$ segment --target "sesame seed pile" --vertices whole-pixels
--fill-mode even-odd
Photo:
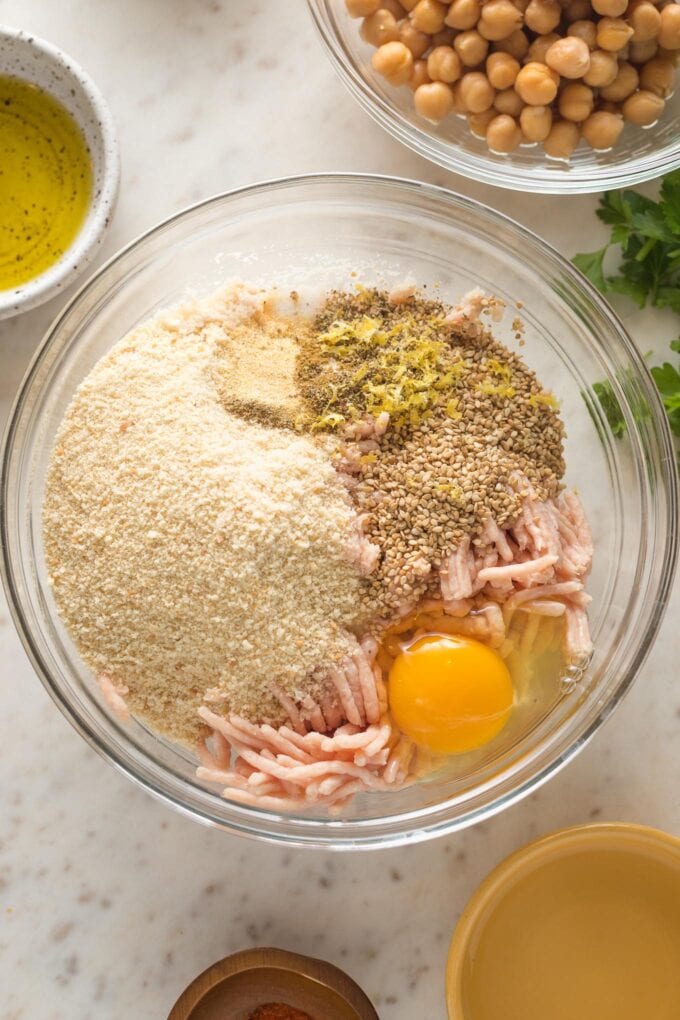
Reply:
[[[422,325],[442,345],[441,366],[462,366],[419,417],[390,427],[374,453],[359,457],[357,482],[352,488],[353,501],[364,518],[366,537],[381,547],[380,564],[364,585],[365,603],[385,617],[437,589],[436,572],[422,569],[431,563],[436,569],[466,536],[477,536],[490,516],[502,527],[516,516],[527,493],[527,481],[542,500],[555,495],[564,471],[562,448],[564,431],[553,400],[522,360],[495,339],[487,325],[473,317],[449,315],[442,305],[416,297],[395,306],[384,292],[363,291],[355,295],[332,294],[315,321],[317,331],[325,336],[334,322],[343,324],[364,323],[368,315],[392,330],[400,320]],[[323,415],[331,396],[336,415],[347,418],[349,406],[360,404],[367,376],[356,372],[356,359],[338,359],[326,354],[333,370],[333,384],[317,387],[313,406]],[[519,486],[511,483],[515,477],[523,480]],[[316,365],[319,379],[326,378]]]

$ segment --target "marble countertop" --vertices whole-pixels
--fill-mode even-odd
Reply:
[[[680,833],[680,756],[675,752],[680,734],[680,696],[673,622],[680,612],[678,585],[673,604],[639,680],[620,710],[580,757],[542,789],[500,816],[463,833],[418,847],[360,855],[290,852],[233,838],[179,816],[134,787],[88,748],[49,700],[24,655],[0,595],[0,671],[3,693],[0,744],[0,1020],[161,1020],[192,976],[220,957],[247,946],[266,944],[321,956],[345,968],[370,994],[383,1020],[445,1020],[443,969],[448,942],[463,902],[486,873],[503,857],[529,839],[557,827],[597,819],[639,821]],[[120,132],[123,172],[120,202],[100,260],[163,217],[206,195],[266,178],[301,172],[343,169],[392,173],[440,183],[494,205],[540,233],[566,254],[593,248],[605,237],[594,215],[595,199],[527,196],[478,185],[435,168],[390,140],[360,111],[335,77],[313,32],[303,0],[125,0],[94,4],[81,0],[0,0],[0,22],[26,28],[62,46],[91,73],[110,102]],[[6,415],[23,371],[63,298],[0,326],[0,424]],[[636,312],[622,302],[628,325],[642,347],[662,355],[678,324],[670,315]]]

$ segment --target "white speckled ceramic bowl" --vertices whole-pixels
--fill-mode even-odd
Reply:
[[[65,53],[49,43],[21,30],[0,26],[0,75],[11,75],[35,84],[61,102],[73,117],[83,133],[92,159],[93,187],[91,203],[85,219],[73,243],[56,263],[40,275],[16,288],[0,290],[0,319],[12,316],[46,301],[75,280],[90,262],[107,229],[118,193],[119,177],[119,155],[115,129],[110,112],[100,92],[86,73]]]

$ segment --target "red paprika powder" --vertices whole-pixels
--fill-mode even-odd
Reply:
[[[248,1020],[314,1020],[306,1013],[282,1003],[266,1003],[257,1007],[249,1016]]]

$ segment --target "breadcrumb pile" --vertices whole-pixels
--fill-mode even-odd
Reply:
[[[360,574],[347,552],[355,536],[355,514],[345,488],[323,449],[308,437],[243,421],[225,409],[216,380],[231,331],[266,316],[266,299],[258,292],[240,289],[205,302],[190,302],[135,329],[98,363],[76,392],[57,437],[44,499],[43,516],[46,559],[57,607],[84,660],[144,721],[171,737],[192,742],[199,731],[198,709],[208,692],[225,695],[231,708],[249,718],[278,722],[285,716],[269,681],[294,699],[303,687],[315,694],[312,671],[338,661],[353,647],[350,629],[359,625]]]

